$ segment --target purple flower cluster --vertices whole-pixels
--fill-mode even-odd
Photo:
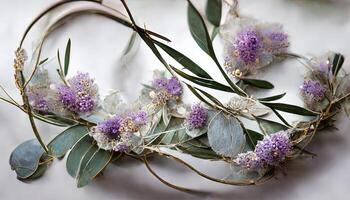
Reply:
[[[276,55],[286,52],[289,46],[288,35],[283,31],[281,26],[277,24],[259,24],[254,22],[252,23],[244,24],[240,24],[241,28],[237,31],[235,35],[230,35],[230,38],[233,38],[233,41],[227,43],[225,53],[226,51],[225,60],[225,67],[228,73],[233,76],[238,76],[254,72],[258,69],[266,66],[272,63],[276,57]]]
[[[256,154],[255,152],[249,151],[248,152],[239,154],[235,160],[235,163],[243,168],[250,170],[259,170],[263,165],[262,161],[261,160]]]
[[[120,129],[122,121],[122,120],[119,116],[115,116],[113,117],[108,119],[98,124],[97,129],[101,132],[105,134],[109,137],[113,139],[117,139],[120,135]]]
[[[96,106],[98,102],[98,91],[97,86],[87,73],[79,73],[72,78],[68,80],[69,86],[63,85],[58,86],[58,90],[59,98],[60,102],[69,110],[75,113],[82,113],[91,112]]]
[[[138,132],[147,122],[147,113],[141,110],[135,112],[128,112],[116,115],[113,117],[103,121],[98,124],[93,130],[90,134],[96,140],[99,147],[106,150],[111,150],[121,152],[127,152],[133,144],[134,133]]]
[[[258,142],[256,146],[255,151],[256,155],[260,158],[262,162],[267,164],[270,165],[276,165],[280,162],[284,160],[287,155],[290,151],[292,147],[288,134],[286,131],[280,131],[264,138],[263,140]]]
[[[245,153],[239,154],[234,161],[235,163],[243,168],[250,170],[258,170],[263,167],[269,165],[277,165],[284,160],[291,150],[292,149],[292,145],[288,135],[287,131],[280,131],[264,138],[263,140],[258,142],[256,146],[254,151],[249,151]]]
[[[237,37],[233,43],[234,51],[238,53],[239,57],[247,64],[251,62],[255,62],[258,58],[263,46],[262,39],[262,37],[258,34],[256,30],[249,28],[238,33]]]
[[[175,99],[179,98],[182,94],[183,93],[183,89],[180,82],[176,77],[172,77],[168,79],[164,77],[160,77],[162,78],[155,78],[153,81],[152,85],[155,89],[155,95],[151,98],[153,98],[153,103],[158,104],[163,104],[167,102],[168,100]]]
[[[187,125],[189,129],[198,129],[203,127],[207,124],[208,116],[208,110],[199,104],[194,104],[196,105],[192,105],[191,110],[188,114],[186,118],[185,124]]]
[[[305,80],[303,83],[303,84],[300,89],[302,94],[313,99],[313,101],[320,101],[325,97],[326,89],[320,82],[321,81],[315,80]]]
[[[38,110],[44,112],[48,112],[49,110],[49,106],[47,101],[44,97],[43,95],[38,92],[34,90],[29,89],[29,91],[27,91],[27,93],[30,105],[36,110]]]

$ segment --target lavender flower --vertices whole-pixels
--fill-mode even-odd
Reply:
[[[125,152],[129,151],[131,146],[134,146],[135,139],[136,135],[135,135],[147,122],[147,115],[145,111],[141,110],[136,112],[132,111],[126,111],[104,121],[100,123],[95,127],[91,130],[90,134],[96,141],[98,146],[103,149],[107,150],[111,150],[121,152]]]
[[[119,116],[115,116],[111,118],[104,121],[99,124],[98,123],[97,129],[108,136],[113,139],[117,139],[119,137],[120,133],[120,131],[119,131],[121,126],[122,120]]]
[[[151,85],[155,88],[153,89],[155,90],[151,91],[150,96],[152,99],[153,104],[158,105],[162,105],[166,104],[169,100],[176,100],[182,95],[183,91],[183,89],[180,82],[176,77],[166,78],[164,73],[157,71],[156,70],[155,75],[156,75]]]
[[[282,30],[282,26],[278,24],[258,23],[256,20],[247,18],[235,18],[234,21],[229,21],[223,30],[224,34],[223,36],[227,41],[225,48],[225,67],[227,71],[232,77],[245,75],[254,72],[258,69],[266,66],[272,63],[276,59],[278,54],[286,52],[289,46],[288,35]]]
[[[179,80],[175,77],[171,77],[168,81],[166,88],[167,90],[172,96],[177,97],[181,96],[183,92],[182,87]]]
[[[98,100],[98,90],[97,86],[94,82],[94,80],[89,77],[88,73],[76,73],[78,74],[68,80],[69,86],[63,85],[58,86],[57,90],[59,95],[59,99],[66,108],[72,112],[77,113],[83,113],[90,112],[97,106]]]
[[[326,89],[318,80],[305,80],[303,83],[303,84],[300,89],[302,94],[303,95],[310,98],[311,99],[315,102],[320,101],[325,97]]]
[[[199,104],[196,104],[191,107],[191,111],[188,114],[186,118],[185,123],[191,131],[192,128],[193,129],[198,129],[203,127],[207,124],[208,116],[208,110]]]
[[[237,165],[248,170],[259,170],[263,165],[263,164],[260,158],[257,156],[255,152],[249,151],[248,152],[239,154],[238,155],[236,159],[234,161]]]
[[[258,58],[263,46],[262,39],[262,38],[258,33],[257,31],[250,28],[247,29],[242,31],[238,33],[237,37],[234,42],[233,47],[234,51],[238,54],[239,58],[243,60],[247,65],[251,62],[255,62]]]
[[[255,149],[255,153],[261,160],[264,164],[271,165],[276,165],[280,162],[283,161],[290,151],[291,151],[292,145],[289,138],[288,133],[287,131],[280,131],[264,138],[263,140],[258,142]]]

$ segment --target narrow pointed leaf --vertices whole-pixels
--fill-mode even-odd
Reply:
[[[264,80],[254,79],[242,79],[244,83],[258,88],[265,89],[273,89],[274,87],[274,85],[269,82]]]
[[[207,30],[205,23],[203,19],[198,11],[191,2],[191,1],[188,0],[188,14],[187,12],[189,26],[191,34],[194,39],[200,48],[205,52],[212,57],[214,56],[215,57],[210,37]]]
[[[278,103],[260,102],[263,104],[268,107],[281,111],[294,114],[306,116],[315,116],[319,114],[317,113],[312,111],[295,105],[286,104],[282,103]]]
[[[286,130],[290,129],[286,126],[277,122],[276,122],[269,120],[257,117],[257,122],[258,122],[260,127],[264,133],[268,134],[272,134],[282,130]]]
[[[222,0],[207,0],[206,10],[206,14],[208,19],[213,25],[217,27],[220,26],[221,19],[222,13]]]
[[[345,60],[345,57],[341,54],[338,53],[334,55],[333,63],[332,72],[335,76],[337,75],[343,64]]]
[[[67,45],[66,44],[65,55],[64,70],[64,75],[67,76],[69,67],[70,59],[71,45],[71,41],[69,38]]]
[[[192,82],[202,86],[210,88],[227,92],[234,92],[230,87],[217,82],[212,80],[206,79],[201,78],[192,76],[176,68],[171,66],[171,67],[177,74],[186,79]]]
[[[268,97],[260,98],[257,100],[262,101],[273,101],[278,100],[282,98],[287,94],[285,93],[283,93],[281,94]]]
[[[155,40],[153,40],[154,43],[161,48],[170,56],[178,62],[185,68],[194,74],[200,77],[205,78],[212,79],[210,75],[199,66],[190,59],[181,53],[167,45]]]
[[[57,157],[61,157],[65,154],[72,148],[75,143],[88,133],[89,129],[85,126],[79,125],[75,126],[73,126],[67,129],[55,137],[48,145],[49,150],[51,155]]]

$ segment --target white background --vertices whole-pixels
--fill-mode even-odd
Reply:
[[[339,131],[328,133],[320,133],[309,149],[317,153],[319,157],[290,162],[284,170],[285,174],[263,185],[246,187],[227,186],[209,182],[188,171],[175,163],[164,159],[151,161],[162,176],[173,183],[205,191],[205,193],[195,195],[182,193],[166,187],[151,176],[143,165],[134,161],[125,160],[118,164],[109,166],[104,175],[85,188],[77,189],[75,181],[65,172],[65,161],[55,161],[41,179],[28,183],[19,182],[8,164],[9,155],[18,144],[33,137],[26,115],[15,108],[0,102],[0,132],[2,137],[0,141],[0,200],[37,199],[48,199],[52,200],[71,199],[81,200],[100,199],[237,199],[295,200],[348,199],[350,156],[350,128],[348,119],[341,116],[337,124]],[[126,43],[130,30],[104,18],[93,16],[84,16],[76,19],[59,31],[55,32],[45,46],[45,56],[51,58],[50,65],[56,66],[55,53],[58,47],[63,51],[66,40],[70,37],[73,42],[71,75],[77,70],[90,72],[95,78],[104,92],[106,88],[115,88],[123,91],[128,101],[135,98],[140,84],[150,80],[152,69],[163,67],[143,43],[133,61],[125,68],[121,68],[118,58]],[[350,54],[349,38],[350,34],[350,2],[335,0],[331,3],[317,3],[317,0],[241,0],[241,13],[255,17],[261,20],[282,23],[290,36],[291,44],[291,51],[306,55],[319,55],[330,50],[339,51],[349,58]],[[144,24],[149,29],[162,34],[170,38],[174,47],[189,56],[216,77],[222,79],[210,59],[200,50],[192,39],[187,26],[186,17],[186,0],[128,0],[128,4],[140,24]],[[12,67],[15,50],[26,26],[40,11],[56,1],[52,0],[0,0],[0,84],[19,100],[18,94],[12,79]],[[263,76],[273,82],[276,88],[268,94],[275,94],[285,91],[290,93],[282,100],[289,103],[302,104],[296,93],[302,79],[303,68],[296,61],[287,61],[279,65],[269,68]],[[195,160],[186,155],[185,159],[212,175],[222,176],[228,171],[227,166],[220,164],[215,166],[209,162]],[[58,133],[60,129],[39,123],[39,128],[47,141]],[[215,48],[220,52],[220,40],[215,40]],[[203,5],[204,0],[193,0],[199,6]],[[350,63],[348,59],[344,68],[350,71]],[[192,98],[186,97],[189,103],[197,101]],[[296,120],[295,116],[288,116],[288,120]],[[114,0],[113,6],[121,8]]]

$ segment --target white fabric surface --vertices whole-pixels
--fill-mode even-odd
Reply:
[[[337,124],[340,131],[329,133],[321,133],[309,149],[319,155],[313,159],[302,159],[288,163],[286,174],[263,185],[246,187],[227,186],[209,182],[171,161],[163,159],[151,163],[161,175],[172,183],[206,191],[207,193],[199,195],[187,194],[170,189],[151,176],[143,165],[134,161],[126,161],[108,167],[103,176],[85,188],[77,189],[75,181],[65,172],[65,161],[55,161],[40,180],[24,183],[17,180],[14,172],[10,170],[8,159],[11,152],[18,144],[33,137],[26,115],[17,109],[4,103],[0,103],[0,123],[2,139],[0,141],[0,200],[37,199],[61,200],[66,199],[84,200],[101,199],[169,199],[211,199],[272,200],[276,199],[291,200],[297,199],[304,200],[348,199],[350,156],[350,128],[348,119],[342,116]],[[126,43],[130,30],[100,17],[86,16],[78,18],[51,36],[45,48],[45,55],[53,59],[57,48],[63,49],[68,38],[72,38],[72,72],[77,70],[90,72],[95,77],[101,88],[116,88],[123,91],[128,101],[135,98],[140,87],[139,83],[147,82],[151,77],[151,70],[163,67],[143,42],[134,60],[125,69],[121,69],[117,59]],[[333,0],[338,4],[324,3],[317,3],[311,0],[241,0],[241,13],[255,17],[262,20],[282,23],[290,35],[292,51],[300,54],[315,55],[321,54],[329,50],[339,51],[347,57],[345,68],[350,72],[350,48],[348,40],[350,33],[350,4],[347,0],[339,1]],[[187,55],[217,77],[222,79],[211,61],[200,49],[192,39],[187,26],[186,17],[186,2],[182,0],[127,0],[129,5],[140,24],[145,24],[147,28],[171,38],[174,47]],[[25,28],[33,17],[56,0],[0,0],[0,7],[0,53],[1,83],[13,95],[19,99],[18,93],[12,79],[13,53]],[[289,60],[279,65],[271,67],[262,77],[269,78],[277,87],[266,95],[289,91],[283,102],[302,104],[296,93],[301,81],[303,69],[296,61]],[[215,166],[206,161],[199,161],[185,155],[185,159],[213,175],[222,176],[228,170],[226,165],[220,164]],[[39,128],[47,141],[62,130],[39,122]],[[215,48],[220,52],[220,40],[215,40]],[[196,101],[193,97],[187,95],[186,99],[188,103]],[[196,5],[203,5],[204,0],[195,0]],[[288,115],[288,119],[292,121],[298,118]],[[107,3],[115,4],[116,0]],[[56,60],[51,60],[53,66]]]

